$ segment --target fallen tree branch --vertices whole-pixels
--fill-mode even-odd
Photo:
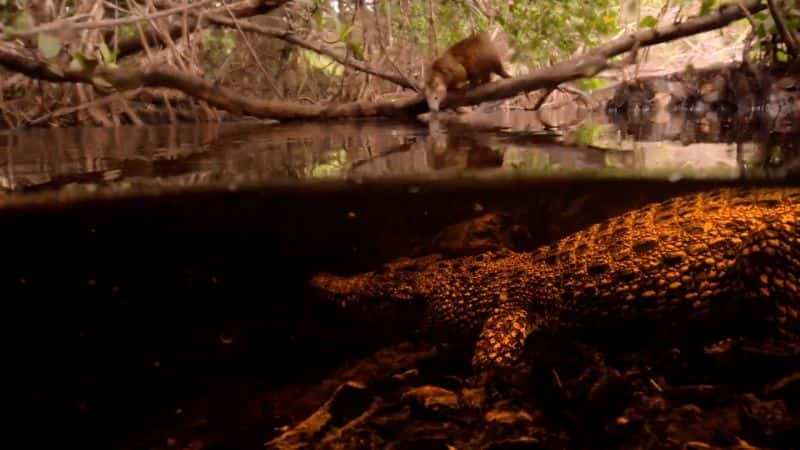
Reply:
[[[259,117],[283,120],[343,117],[376,116],[392,116],[424,108],[424,99],[420,96],[412,96],[407,99],[376,102],[355,102],[323,106],[307,105],[290,102],[262,100],[217,85],[202,78],[168,67],[156,67],[141,69],[113,69],[100,67],[92,74],[79,69],[56,68],[41,59],[33,52],[17,44],[0,41],[0,64],[10,69],[24,74],[32,78],[54,82],[68,82],[89,84],[99,91],[108,93],[107,83],[117,90],[125,90],[143,87],[162,87],[176,89],[219,108],[232,112]]]
[[[608,42],[592,50],[591,53],[599,53],[612,57],[630,50],[635,42],[639,41],[642,46],[649,46],[670,41],[678,38],[713,30],[719,28],[744,17],[744,13],[739,8],[738,4],[727,4],[718,8],[716,12],[690,18],[680,23],[670,24],[641,30]],[[766,8],[759,0],[748,0],[740,2],[746,11],[752,14],[756,13]]]
[[[55,82],[74,82],[92,84],[98,91],[109,91],[98,83],[98,76],[117,90],[144,87],[163,87],[176,89],[214,106],[231,112],[281,120],[409,115],[424,112],[427,108],[423,95],[411,95],[404,99],[323,105],[307,105],[294,102],[272,101],[257,99],[214,84],[201,78],[166,67],[138,69],[109,69],[101,66],[94,74],[80,70],[54,68],[35,53],[15,43],[0,41],[0,65],[34,78]],[[680,24],[669,24],[653,29],[643,30],[607,43],[586,54],[519,77],[489,83],[465,93],[452,93],[445,98],[443,107],[456,107],[509,98],[521,93],[552,87],[569,80],[591,76],[613,65],[608,59],[631,49],[636,45],[647,46],[718,28],[743,17],[744,13],[736,6],[728,5],[706,16],[691,18]],[[766,8],[757,0],[749,0],[741,3],[749,12],[756,12]]]
[[[635,32],[613,40],[593,49],[584,55],[562,62],[545,69],[535,71],[519,77],[501,80],[483,85],[466,93],[457,92],[449,93],[442,102],[441,108],[452,108],[512,97],[522,93],[544,88],[552,88],[563,82],[585,77],[590,77],[609,67],[609,59],[638,47],[646,47],[719,28],[744,17],[744,12],[735,4],[728,4],[720,7],[716,12],[691,18],[681,23],[668,24]],[[746,12],[755,13],[767,8],[758,0],[748,0],[740,2]]]

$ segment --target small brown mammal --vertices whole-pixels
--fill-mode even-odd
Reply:
[[[505,70],[502,64],[501,50],[488,32],[483,32],[468,37],[456,43],[434,60],[428,71],[425,86],[425,94],[429,109],[433,112],[439,111],[440,104],[448,89],[457,88],[469,81],[469,87],[472,88],[487,82],[491,79],[491,74],[495,73],[504,78],[511,77]]]

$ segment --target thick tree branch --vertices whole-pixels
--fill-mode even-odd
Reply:
[[[93,74],[80,70],[56,68],[41,59],[32,51],[13,43],[0,41],[0,64],[10,69],[24,74],[32,78],[54,82],[68,82],[92,84],[99,92],[108,92],[107,83],[117,90],[125,90],[143,87],[162,87],[176,89],[216,107],[229,111],[253,116],[283,120],[339,117],[390,116],[410,113],[416,111],[421,112],[424,105],[423,98],[417,95],[398,101],[389,100],[378,102],[356,102],[324,106],[306,105],[290,102],[262,100],[214,84],[199,77],[167,67],[160,67],[141,69],[110,69],[101,67]]]
[[[636,41],[640,42],[642,46],[649,46],[700,33],[720,28],[736,20],[742,19],[744,15],[737,4],[727,4],[722,6],[715,12],[690,18],[683,22],[675,24],[668,24],[661,26],[642,30],[614,40],[593,49],[590,53],[599,53],[612,57],[630,50]],[[740,3],[751,14],[758,12],[766,8],[759,0],[747,0]]]
[[[609,59],[637,47],[645,47],[704,32],[719,28],[744,17],[744,13],[735,3],[720,7],[718,11],[701,16],[691,18],[681,23],[664,25],[657,27],[638,31],[613,40],[593,49],[584,55],[523,76],[486,84],[466,93],[450,92],[442,103],[441,108],[455,107],[478,104],[482,102],[509,98],[522,93],[544,88],[551,88],[563,82],[594,75],[607,68]],[[747,12],[755,13],[766,8],[759,0],[748,0],[740,2]]]
[[[552,88],[563,82],[581,78],[590,77],[609,67],[608,59],[604,55],[592,54],[564,61],[549,67],[531,72],[523,76],[510,79],[505,79],[495,82],[486,84],[465,93],[457,92],[449,93],[442,103],[442,108],[453,108],[509,98],[513,97],[521,93],[528,92],[544,88]]]

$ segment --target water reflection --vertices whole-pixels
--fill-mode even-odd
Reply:
[[[637,122],[606,118],[605,114],[591,114],[576,126],[552,112],[545,118],[529,111],[507,111],[466,115],[454,121],[429,124],[375,120],[322,123],[267,124],[258,122],[172,126],[37,130],[0,133],[0,187],[11,192],[60,188],[66,185],[112,185],[129,184],[196,185],[244,181],[295,180],[322,178],[360,178],[406,176],[518,175],[543,176],[566,173],[572,176],[725,177],[787,176],[797,168],[797,134],[773,131],[769,126],[738,123],[709,114],[697,119],[672,113]],[[546,136],[545,125],[570,124],[561,129],[558,137]]]

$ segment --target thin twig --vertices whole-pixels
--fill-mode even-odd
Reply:
[[[156,23],[155,19],[149,19],[150,27],[159,35],[162,42],[166,43],[169,50],[176,59],[176,62],[179,67],[184,70],[189,70],[190,61],[188,55],[182,53],[168,32],[165,32],[161,26]],[[155,11],[156,7],[152,0],[147,0],[147,5]]]
[[[176,122],[176,118],[175,113],[172,107],[166,92],[162,92],[162,96],[164,101],[167,108],[167,109],[171,124],[175,124]]]
[[[235,16],[225,1],[226,0],[221,0],[224,6],[234,24],[234,25],[240,34],[253,59],[263,74],[266,80],[273,92],[279,99],[283,99],[284,97],[276,85],[272,77],[263,65],[260,59],[257,55],[248,38],[240,26],[239,21]]]
[[[795,36],[793,34],[787,27],[780,11],[775,4],[774,0],[767,0],[768,7],[778,30],[787,48],[788,53],[792,56],[793,59],[798,56],[798,44],[795,40]]]
[[[217,0],[202,0],[197,3],[193,3],[147,15],[120,19],[101,20],[75,24],[70,21],[61,20],[53,22],[37,27],[17,30],[6,27],[0,27],[0,39],[8,39],[16,37],[27,37],[46,32],[68,30],[72,31],[79,30],[84,30],[101,29],[136,23],[177,14],[187,10],[194,9],[204,6]]]
[[[544,93],[544,94],[536,103],[533,107],[533,110],[539,110],[545,102],[547,99],[556,88],[554,87],[549,89]]]
[[[249,22],[239,22],[240,27],[244,30],[253,32],[277,38],[314,52],[328,57],[341,65],[374,75],[378,77],[410,89],[415,89],[407,80],[399,76],[379,70],[373,67],[356,60],[349,59],[349,51],[344,57],[329,48],[299,37],[291,30],[284,30],[276,28],[264,26]],[[206,20],[219,25],[235,26],[234,22],[229,18],[218,15],[209,15]]]
[[[745,6],[742,2],[742,0],[737,0],[737,5],[739,8],[743,13],[754,30],[758,28],[758,27],[753,16],[750,12]]]
[[[376,13],[375,18],[375,23],[378,35],[378,42],[381,48],[382,52],[386,59],[396,72],[408,82],[416,92],[421,92],[421,87],[404,72],[393,60],[389,55],[389,51],[383,42],[383,33],[381,30],[380,24],[378,20],[378,16]],[[389,28],[391,31],[391,23],[389,23]],[[391,41],[391,34],[388,39]]]
[[[147,61],[152,64],[153,57],[152,52],[149,47],[145,33],[140,23],[137,22],[135,25],[137,30],[137,33],[141,42],[142,48],[144,49]],[[125,0],[128,5],[129,9],[132,7],[130,0]]]
[[[428,0],[429,18],[430,47],[431,56],[438,54],[437,53],[437,48],[438,40],[436,30],[436,24],[434,11],[433,0]]]
[[[118,99],[115,95],[111,95],[80,104],[76,106],[60,108],[50,113],[46,114],[25,122],[25,126],[34,126],[46,121],[91,108],[106,105]],[[130,96],[134,95],[141,91],[141,87],[127,92],[120,91],[120,94],[124,94]]]

